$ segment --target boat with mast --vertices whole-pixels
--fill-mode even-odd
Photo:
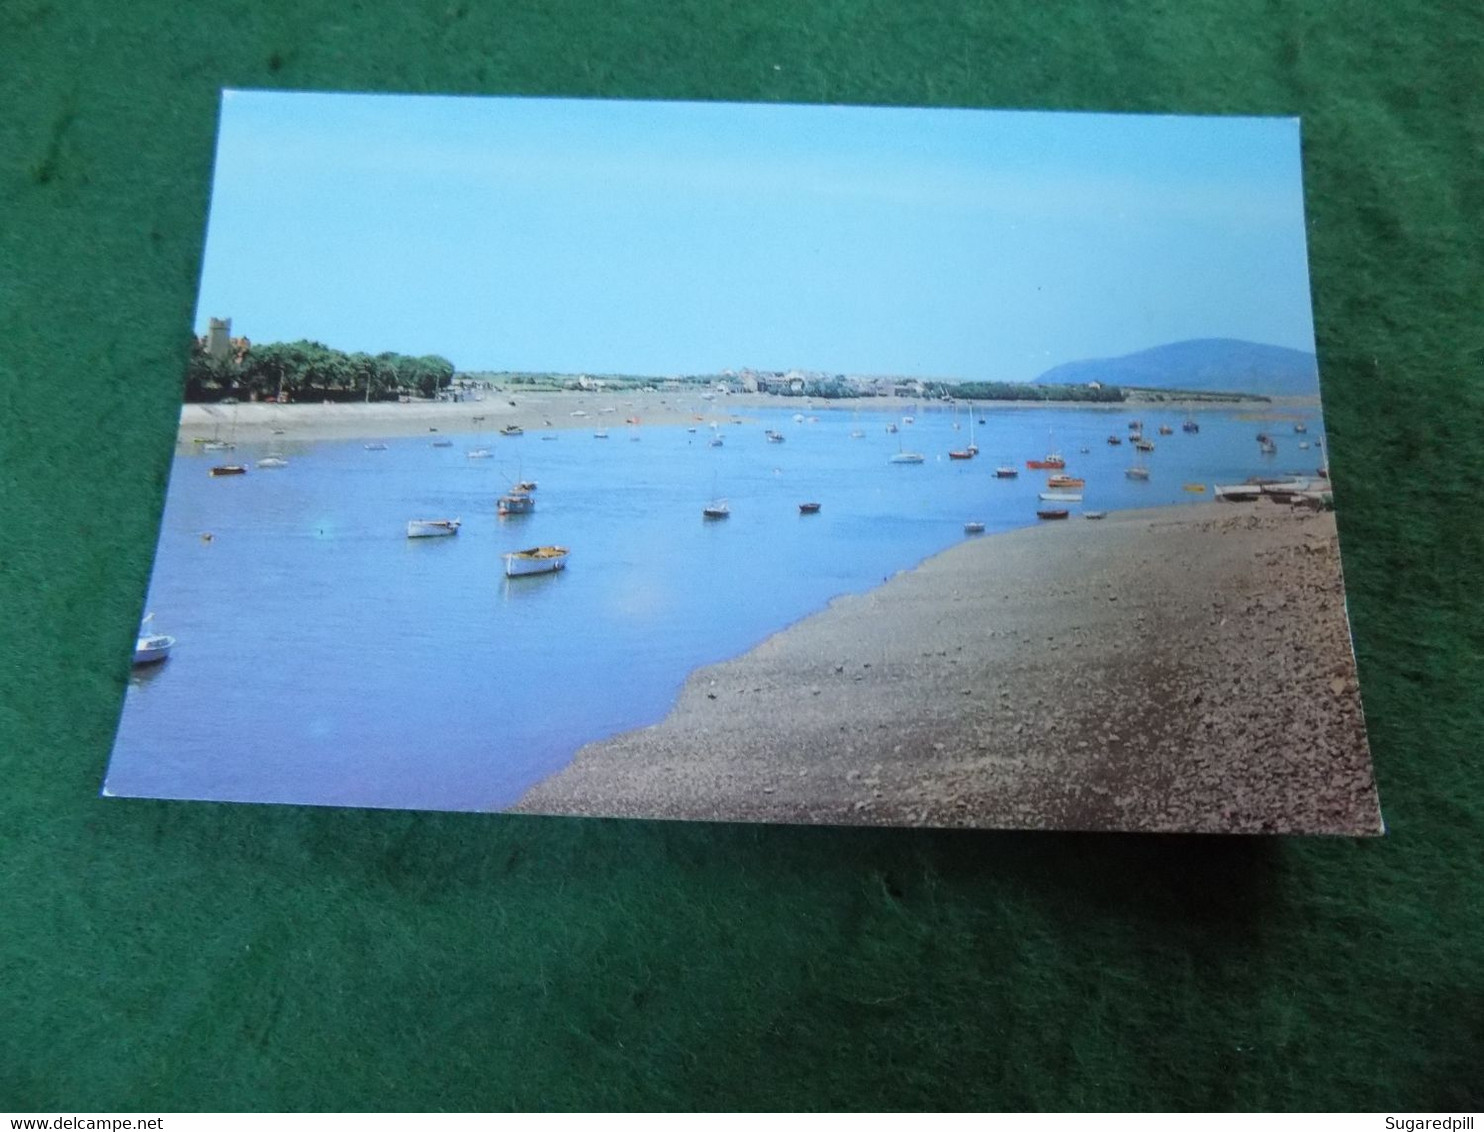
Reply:
[[[889,462],[895,464],[923,464],[926,458],[920,453],[908,451],[902,448],[902,443],[899,438],[899,452],[889,457]]]
[[[948,454],[951,460],[968,460],[973,458],[977,455],[979,450],[974,440],[974,420],[972,410],[969,417],[970,421],[970,432],[969,443],[964,449],[950,450]],[[956,420],[953,425],[956,430],[959,426]]]
[[[173,636],[146,631],[148,626],[155,616],[151,613],[146,615],[142,622],[136,640],[132,663],[139,666],[158,663],[167,660],[176,641]]]
[[[1124,470],[1128,479],[1139,481],[1148,481],[1150,477],[1150,472],[1144,461],[1143,456],[1145,449],[1138,447],[1136,453],[1136,461],[1134,465]]]

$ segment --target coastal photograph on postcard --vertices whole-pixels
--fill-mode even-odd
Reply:
[[[155,558],[104,795],[124,797],[721,821],[1086,830],[1374,834],[1382,829],[1347,618],[1310,297],[1297,119],[225,91],[221,103],[210,211],[180,422]]]

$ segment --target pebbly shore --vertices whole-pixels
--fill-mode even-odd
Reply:
[[[746,821],[1095,830],[1372,834],[1382,831],[1346,617],[1334,516],[1263,503],[1198,505],[1111,514],[1100,523],[1076,519],[965,541],[863,595],[847,596],[739,657],[692,673],[669,716],[658,724],[584,747],[567,768],[533,787],[513,809],[523,812]]]

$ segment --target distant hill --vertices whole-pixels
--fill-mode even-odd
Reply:
[[[1120,357],[1076,361],[1056,366],[1034,380],[1039,384],[1082,384],[1093,382],[1122,386],[1210,392],[1239,392],[1278,396],[1318,396],[1317,357],[1309,352],[1233,339],[1200,339],[1172,343]]]

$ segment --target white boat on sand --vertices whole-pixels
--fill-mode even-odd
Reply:
[[[461,520],[457,519],[420,519],[407,522],[407,538],[445,537],[457,534],[461,525]]]
[[[560,571],[564,569],[566,560],[570,553],[567,548],[556,546],[541,546],[504,554],[505,572],[508,577],[520,576]]]

